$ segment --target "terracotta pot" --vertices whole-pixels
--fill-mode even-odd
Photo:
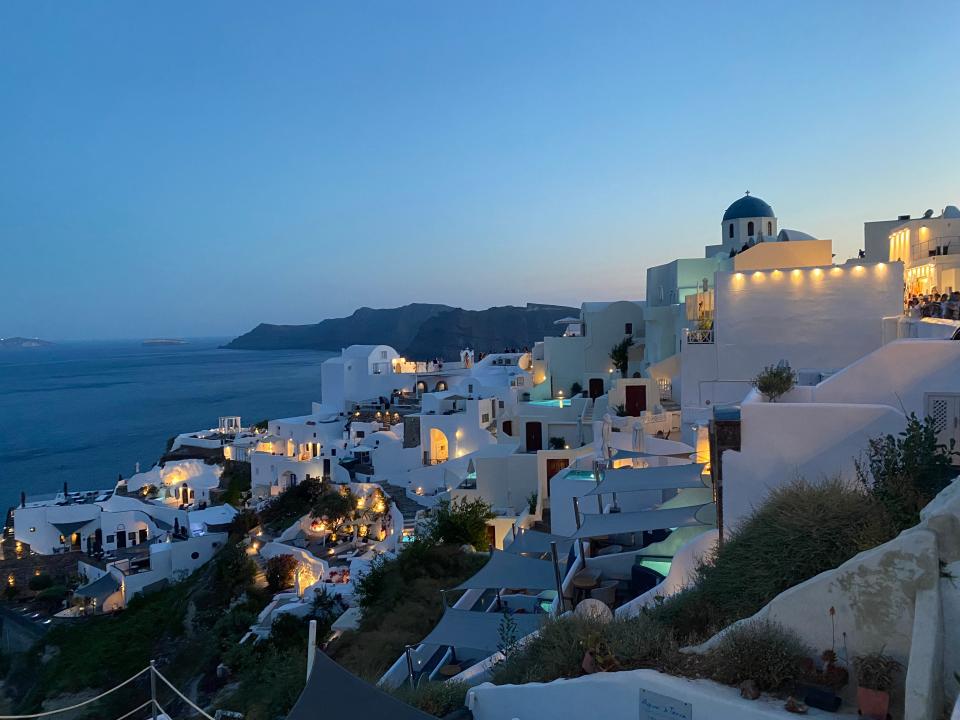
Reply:
[[[889,692],[874,690],[862,687],[858,687],[857,692],[857,698],[860,715],[866,718],[872,718],[875,720],[886,720],[888,714],[889,704]]]

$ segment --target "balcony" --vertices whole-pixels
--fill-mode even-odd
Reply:
[[[705,344],[714,344],[715,340],[713,328],[707,329],[697,329],[687,330],[686,339],[687,344],[696,344],[700,345]]]

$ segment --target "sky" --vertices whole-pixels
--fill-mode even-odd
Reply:
[[[180,2],[176,3],[4,1],[0,15],[0,334],[61,339],[221,336],[240,334],[261,322],[297,324],[348,314],[358,306],[391,307],[410,302],[439,302],[470,308],[541,302],[577,305],[584,300],[643,299],[646,267],[681,257],[702,257],[704,245],[720,242],[720,220],[725,207],[748,190],[772,204],[780,225],[834,240],[838,260],[862,245],[863,223],[960,203],[960,53],[956,51],[960,3],[955,2],[541,2]]]

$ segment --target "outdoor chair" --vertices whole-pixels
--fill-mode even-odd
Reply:
[[[616,591],[618,584],[618,580],[605,580],[601,582],[600,586],[590,591],[590,597],[594,599],[598,599],[613,610],[616,600]]]

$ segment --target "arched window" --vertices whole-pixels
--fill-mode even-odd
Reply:
[[[767,225],[767,235],[770,236],[772,235],[772,222],[768,220]]]
[[[728,235],[729,239],[734,237],[734,224],[730,222],[728,230]]]
[[[755,222],[752,221],[748,222],[747,231],[748,236],[753,236],[754,234],[754,223]]]

